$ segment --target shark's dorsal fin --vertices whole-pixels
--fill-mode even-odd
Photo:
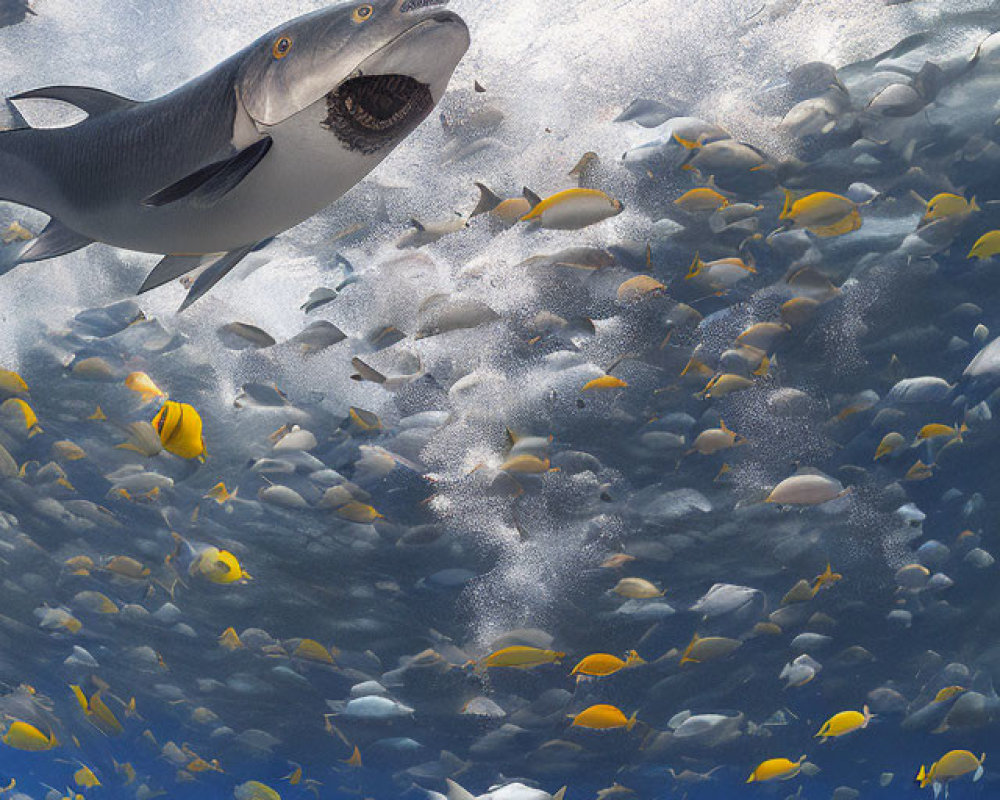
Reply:
[[[197,208],[211,207],[232,190],[256,167],[269,151],[273,142],[270,136],[265,136],[228,159],[210,164],[151,195],[143,201],[143,205],[158,207],[184,200]]]
[[[10,98],[14,101],[26,99],[43,99],[60,101],[74,106],[85,112],[91,117],[97,117],[110,112],[129,109],[139,104],[138,102],[107,91],[90,87],[76,86],[50,86],[36,89],[21,93]]]
[[[478,204],[469,216],[470,218],[481,214],[490,212],[502,203],[502,199],[483,184],[478,182],[474,184],[478,189],[480,193],[480,199]]]

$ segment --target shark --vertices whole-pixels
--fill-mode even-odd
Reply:
[[[448,0],[377,0],[367,3],[337,4],[303,15],[274,29],[199,77],[154,100],[138,101],[92,87],[67,85],[38,88],[8,98],[16,124],[0,133],[0,199],[36,209],[51,218],[39,235],[4,252],[0,276],[20,265],[59,257],[96,243],[164,256],[137,290],[145,293],[200,268],[180,308],[181,312],[203,296],[252,251],[335,202],[386,158],[436,107],[470,44],[469,28],[459,16],[444,7]],[[32,100],[60,101],[87,114],[79,123],[61,128],[30,128],[16,104]]]

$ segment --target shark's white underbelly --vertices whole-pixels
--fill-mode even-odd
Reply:
[[[327,113],[324,99],[267,131],[274,141],[270,151],[245,179],[223,199],[210,208],[196,208],[183,199],[167,206],[152,208],[129,203],[102,210],[80,208],[73,219],[63,219],[71,228],[96,240],[131,250],[167,254],[190,254],[224,252],[255,243],[282,232],[309,218],[338,199],[373,169],[392,148],[387,148],[379,154],[367,155],[346,150],[334,133],[321,124]]]

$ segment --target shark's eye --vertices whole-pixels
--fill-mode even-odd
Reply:
[[[353,20],[357,23],[362,23],[368,20],[374,12],[373,6],[369,4],[359,6],[355,9],[352,15]]]
[[[292,39],[287,36],[282,36],[276,40],[272,48],[272,54],[275,59],[280,59],[285,57],[292,48]]]

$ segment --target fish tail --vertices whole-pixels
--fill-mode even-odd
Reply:
[[[785,195],[783,209],[778,219],[783,220],[790,218],[790,212],[794,203],[794,194],[787,189],[783,189]]]
[[[693,261],[689,268],[689,272],[685,279],[690,279],[699,275],[704,267],[705,266],[704,262],[700,259],[700,254],[696,253]]]
[[[977,212],[982,210],[980,206],[977,203],[976,198],[977,197],[973,196],[970,201],[969,207],[970,211]]]
[[[628,719],[625,726],[628,731],[631,731],[637,723],[637,715],[638,711],[634,711]]]

